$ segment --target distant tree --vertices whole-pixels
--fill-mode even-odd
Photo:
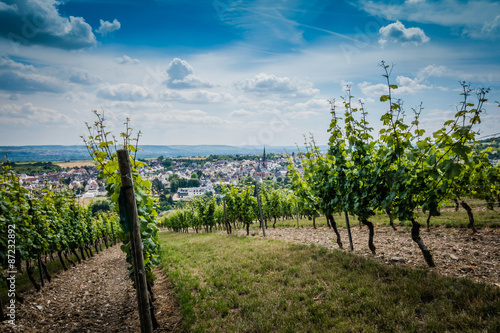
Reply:
[[[170,183],[170,193],[176,193],[179,187],[179,182],[176,180],[172,180]]]
[[[199,187],[201,184],[200,180],[196,178],[193,178],[188,180],[188,184],[187,187]]]
[[[164,191],[164,185],[159,179],[155,178],[152,182],[152,186],[151,188],[154,193],[159,194],[163,193]]]
[[[60,180],[62,184],[67,185],[69,185],[71,183],[71,179],[70,177],[66,177]]]
[[[250,186],[254,184],[255,183],[255,179],[249,176],[243,176],[245,177],[241,177],[238,182],[239,184],[244,185]]]
[[[103,212],[110,211],[111,207],[110,206],[111,202],[108,200],[102,200],[104,201],[99,201],[92,203],[92,215],[96,217],[97,213],[102,211]]]
[[[172,207],[173,201],[171,197],[172,196],[167,196],[164,194],[160,194],[159,199],[157,205],[157,209],[160,211],[166,211],[171,209]]]
[[[73,188],[73,191],[75,195],[79,195],[83,193],[84,191],[84,187],[80,186],[79,186],[75,188]]]
[[[179,175],[175,174],[171,174],[173,175],[170,175],[168,180],[171,182],[172,181],[180,178]]]

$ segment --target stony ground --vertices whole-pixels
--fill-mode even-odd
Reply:
[[[24,304],[16,303],[16,328],[4,322],[0,324],[0,332],[140,332],[135,291],[129,278],[125,255],[118,246],[114,246],[57,275],[39,293],[33,290],[24,295],[25,299]],[[466,277],[478,281],[500,286],[500,229],[481,228],[475,235],[469,229],[435,228],[429,232],[422,230],[421,235],[427,247],[431,249],[436,264],[436,268],[428,268],[416,244],[411,239],[410,230],[402,227],[395,231],[387,227],[376,227],[374,241],[377,249],[374,256],[368,249],[368,228],[353,227],[352,232],[354,253],[367,257],[388,265],[400,265],[416,268],[433,270],[445,275],[457,277]],[[163,272],[159,269],[155,272],[158,278],[153,288],[155,313],[160,325],[156,332],[180,332],[181,315],[171,285]],[[332,249],[339,249],[333,231],[325,226],[315,229],[310,227],[298,228],[288,228],[266,229],[266,239],[277,239],[296,243],[322,246]],[[340,229],[344,252],[349,245],[346,229]],[[240,229],[234,232],[239,235],[244,235],[245,231]],[[261,233],[252,237],[262,237]]]
[[[128,276],[128,271],[125,255],[117,245],[96,255],[69,269],[53,276],[53,280],[44,287],[41,292],[32,291],[24,295],[25,299],[23,303],[16,302],[16,326],[5,323],[0,324],[0,332],[123,332],[140,332],[135,291]],[[158,279],[153,288],[153,292],[156,297],[154,304],[160,327],[156,332],[173,331],[179,328],[180,316],[171,288],[163,273],[159,270],[156,272]]]
[[[400,226],[396,232],[388,227],[375,227],[374,243],[376,247],[376,255],[372,254],[368,247],[368,230],[366,226],[361,229],[356,226],[352,230],[354,253],[370,258],[385,264],[406,266],[414,268],[429,269],[436,271],[441,274],[457,277],[465,277],[478,281],[496,285],[500,287],[500,228],[490,228],[480,229],[474,234],[468,229],[445,228],[445,227],[434,228],[429,232],[422,228],[421,236],[425,244],[432,252],[436,266],[435,268],[428,268],[417,245],[412,241],[409,229]],[[279,239],[289,242],[322,246],[332,249],[339,249],[333,230],[326,227],[315,229],[311,227],[298,228],[273,228],[266,229],[266,238]],[[339,229],[344,250],[349,248],[347,229]],[[245,235],[245,230],[235,230],[240,235]],[[262,237],[262,230],[259,235],[254,237]]]

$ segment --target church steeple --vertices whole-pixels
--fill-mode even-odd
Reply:
[[[265,146],[264,145],[263,155],[262,164],[263,164],[266,169],[267,167],[266,154],[265,150]]]

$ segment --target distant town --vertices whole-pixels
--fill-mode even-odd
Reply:
[[[212,154],[201,157],[167,156],[160,156],[152,158],[139,158],[148,165],[139,171],[143,179],[149,180],[152,184],[153,196],[157,198],[159,211],[166,211],[180,205],[186,200],[190,200],[195,197],[205,195],[209,196],[219,194],[222,185],[229,184],[263,182],[266,187],[277,188],[290,188],[290,180],[288,176],[288,164],[293,163],[297,171],[302,172],[301,163],[301,154],[293,150],[291,154],[277,153],[277,147],[270,147],[271,153],[266,153],[266,148],[261,148],[261,154]],[[72,190],[78,199],[84,202],[89,202],[96,198],[105,197],[107,193],[104,186],[104,181],[98,178],[99,172],[92,161],[62,162],[40,162],[10,162],[4,158],[3,165],[9,165],[14,173],[16,173],[22,186],[31,191],[36,191],[46,188],[56,189],[65,188]],[[498,143],[492,138],[481,142],[477,147],[482,149],[490,147],[489,156],[493,165],[498,164],[499,152]],[[145,146],[148,154],[165,150],[167,146]],[[209,149],[214,146],[192,146],[189,151]],[[218,150],[228,151],[234,148],[230,146],[217,146]],[[52,152],[57,151],[52,147],[44,147]],[[75,152],[74,148],[65,147],[67,151]],[[34,154],[35,149],[31,147],[28,154]],[[19,152],[27,147],[18,147]]]
[[[152,183],[152,191],[155,196],[160,198],[160,205],[163,210],[169,210],[176,202],[202,195],[214,195],[219,192],[222,185],[237,184],[241,182],[264,182],[273,187],[287,187],[290,183],[288,176],[288,164],[294,163],[300,172],[300,154],[265,154],[265,147],[261,155],[211,155],[207,157],[191,158],[165,158],[161,156],[157,158],[142,160],[148,166],[139,169],[140,176]],[[21,186],[33,191],[49,188],[53,189],[66,188],[71,189],[80,200],[88,202],[95,198],[106,196],[104,180],[98,178],[99,171],[91,162],[87,161],[80,164],[78,162],[54,164],[50,162],[39,162],[31,164],[19,163],[8,163],[18,176]]]

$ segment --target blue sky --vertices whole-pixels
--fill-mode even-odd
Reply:
[[[380,60],[395,64],[391,80],[400,86],[395,95],[403,100],[408,114],[422,102],[421,124],[430,133],[453,115],[460,98],[460,80],[470,82],[472,87],[491,87],[480,128],[481,138],[500,132],[500,109],[494,101],[500,101],[500,2],[487,0],[428,0],[362,1],[282,0],[267,1],[219,0],[212,1],[150,0],[140,1],[46,0],[16,1],[0,0],[0,145],[82,144],[80,135],[86,134],[84,122],[94,122],[93,109],[104,110],[111,130],[119,134],[126,118],[130,116],[133,129],[142,130],[141,144],[302,145],[304,135],[313,134],[319,145],[328,141],[329,100],[335,99],[339,103],[349,84],[355,98],[363,101],[369,114],[368,120],[377,134],[385,105],[378,100],[385,91]]]

